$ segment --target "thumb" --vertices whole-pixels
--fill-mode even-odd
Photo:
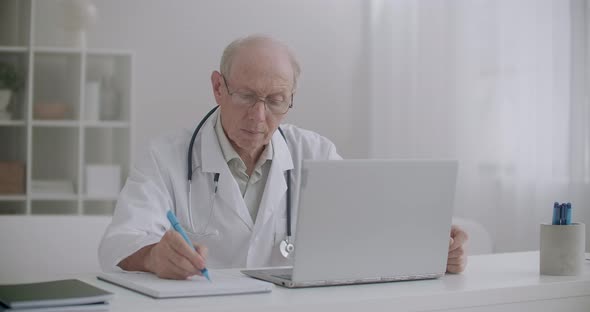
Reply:
[[[449,241],[449,247],[451,247],[454,242],[454,239],[451,237]]]

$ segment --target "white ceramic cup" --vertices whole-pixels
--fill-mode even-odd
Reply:
[[[540,274],[547,275],[574,276],[583,274],[585,258],[585,224],[581,223],[573,223],[570,225],[560,225],[540,224]]]

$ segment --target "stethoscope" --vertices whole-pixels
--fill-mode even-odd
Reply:
[[[287,231],[285,239],[282,240],[279,246],[279,249],[283,257],[287,258],[294,252],[294,245],[291,239],[291,187],[290,178],[291,170],[287,170],[287,191],[286,206],[287,218],[286,225]],[[207,113],[203,119],[202,119],[193,133],[190,141],[187,160],[188,198],[188,211],[191,225],[194,229],[193,223],[191,202],[192,176],[193,175],[192,168],[192,153],[194,142],[199,131],[207,119],[216,111],[219,106],[216,106]],[[210,210],[208,220],[206,225],[202,232],[202,236],[218,235],[218,232],[210,233],[206,232],[212,214],[213,206],[213,202],[216,197],[220,173],[215,173],[213,178],[214,190],[213,197],[210,201]],[[286,138],[280,126],[278,129],[286,143]]]

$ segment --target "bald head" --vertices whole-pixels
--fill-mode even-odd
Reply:
[[[226,77],[230,77],[236,73],[231,71],[235,68],[257,70],[268,73],[275,67],[284,67],[287,63],[290,68],[279,68],[281,72],[289,71],[292,78],[293,89],[295,89],[297,84],[297,80],[300,74],[300,67],[293,53],[286,45],[271,37],[260,35],[254,35],[243,38],[237,39],[230,43],[225,49],[222,56],[220,67],[220,72]]]

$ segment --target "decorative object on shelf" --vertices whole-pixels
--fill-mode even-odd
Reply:
[[[98,15],[98,11],[92,0],[63,0],[64,15],[63,26],[67,33],[68,45],[75,47],[86,47],[86,32],[90,26],[96,23]]]
[[[100,81],[87,81],[85,87],[85,114],[86,120],[93,121],[98,121],[100,116],[101,90],[101,85]]]
[[[25,194],[25,165],[23,162],[15,161],[11,161],[7,162],[0,162],[0,194]]]
[[[36,195],[53,195],[57,194],[62,195],[75,195],[74,185],[71,180],[31,180],[31,192]]]
[[[11,114],[8,110],[8,107],[11,101],[12,94],[16,92],[21,88],[23,81],[21,76],[11,64],[5,63],[0,62],[0,120],[11,119]]]
[[[119,91],[116,86],[113,75],[108,73],[102,80],[101,87],[102,85],[101,92],[102,97],[101,100],[100,114],[101,120],[116,120],[120,119],[119,114],[120,113],[119,108],[120,105],[119,100]]]
[[[34,118],[42,120],[60,120],[65,119],[69,116],[69,111],[68,107],[65,103],[61,102],[42,102],[34,104]]]
[[[121,189],[121,167],[118,165],[104,165],[94,164],[92,165],[86,165],[86,194],[89,196],[94,196],[117,197]]]

